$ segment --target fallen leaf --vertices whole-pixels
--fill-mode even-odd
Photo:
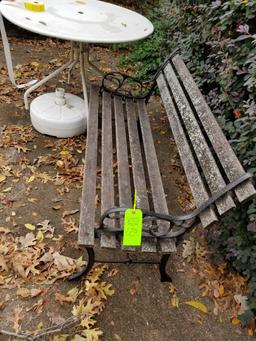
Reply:
[[[249,309],[247,301],[248,301],[248,297],[246,296],[241,295],[237,294],[238,295],[234,295],[234,298],[237,304],[240,304],[240,308],[238,312],[238,315],[242,315],[244,313]]]
[[[60,205],[54,205],[56,206],[52,206],[53,211],[54,210],[58,210],[61,209],[62,206]]]
[[[34,231],[36,227],[35,226],[35,225],[28,223],[24,225],[26,228],[32,231]]]
[[[42,293],[48,290],[44,289],[36,288],[32,288],[30,291],[30,296],[32,297],[36,297]]]
[[[239,325],[240,324],[240,320],[235,316],[234,315],[231,319],[231,323],[234,325]]]
[[[35,179],[35,175],[30,176],[27,180],[26,178],[26,183],[30,183],[34,181]]]
[[[86,341],[99,341],[100,339],[99,337],[104,333],[98,328],[94,328],[96,329],[87,329],[82,332],[82,335],[86,337]]]
[[[87,337],[85,338],[77,334],[70,340],[73,341],[88,341],[88,338]]]
[[[29,308],[26,309],[27,312],[31,311],[35,311],[37,314],[41,314],[43,312],[44,306],[44,302],[42,298],[40,298],[36,303]]]
[[[14,309],[14,313],[11,319],[11,320],[13,323],[13,327],[16,333],[17,332],[20,330],[20,321],[22,321],[21,311],[22,313],[23,309],[19,306]]]
[[[202,303],[198,301],[194,301],[194,300],[192,301],[186,301],[185,304],[189,305],[199,310],[204,313],[208,313],[208,308]]]
[[[2,191],[2,193],[6,193],[11,192],[12,188],[13,187],[9,187],[7,188]]]
[[[107,277],[112,277],[116,276],[119,271],[118,269],[114,268],[112,270],[111,269],[107,275]]]
[[[70,210],[65,210],[62,215],[63,219],[64,218],[67,216],[75,214],[80,211],[78,210],[80,209],[73,209],[75,210],[72,210],[68,211]]]
[[[96,322],[97,321],[93,319],[92,316],[88,315],[86,317],[81,320],[80,325],[85,328],[88,329],[92,327]]]
[[[169,292],[170,294],[174,294],[177,290],[175,286],[174,287],[173,283],[170,283],[169,286]]]
[[[2,227],[0,227],[0,233],[2,233],[6,234],[11,233],[10,229]]]
[[[21,298],[26,298],[30,296],[30,292],[29,289],[25,288],[20,288],[18,289],[17,289],[16,293],[17,295],[23,297]]]
[[[177,294],[173,294],[172,299],[171,297],[171,302],[172,306],[178,308],[179,306],[179,296],[178,298]]]
[[[39,243],[43,242],[44,238],[44,233],[40,230],[37,232],[36,239]]]
[[[224,287],[225,286],[221,285],[219,287],[219,292],[220,296],[223,296],[225,291]]]
[[[1,271],[8,271],[8,269],[9,271],[8,266],[3,256],[0,255],[0,267]]]
[[[14,259],[12,263],[13,266],[13,270],[18,274],[24,279],[27,280],[27,277],[24,267]]]
[[[62,294],[57,292],[56,294],[55,292],[55,300],[61,304],[61,305],[65,302],[69,303],[73,303],[74,302],[72,298],[73,297],[71,297],[67,295]]]
[[[129,291],[132,296],[134,296],[136,294],[137,290],[137,288],[136,287],[132,287]]]
[[[35,245],[36,243],[36,239],[33,233],[34,232],[29,232],[31,233],[27,233],[25,237],[22,236],[18,239],[20,244],[21,244],[23,248],[24,248]]]
[[[194,255],[196,250],[196,246],[194,238],[189,239],[191,240],[185,240],[183,243],[183,248],[182,257],[186,259],[190,260],[193,255]]]
[[[0,175],[0,183],[6,180],[6,176],[2,175]]]
[[[249,336],[253,336],[254,334],[254,330],[250,328],[247,329],[248,335]]]

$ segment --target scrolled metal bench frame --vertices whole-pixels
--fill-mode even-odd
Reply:
[[[142,229],[142,236],[149,238],[166,239],[173,238],[179,241],[181,237],[198,223],[198,219],[200,214],[214,203],[220,198],[243,182],[253,177],[252,173],[246,173],[234,181],[230,182],[226,187],[212,196],[202,205],[190,213],[179,215],[168,215],[150,211],[142,210],[144,222],[149,220],[149,217],[152,221],[157,220],[164,220],[169,222],[170,224],[169,228],[163,233],[159,234],[156,225],[151,225],[147,228],[145,228],[145,224]],[[85,247],[88,258],[87,266],[80,271],[73,274],[68,280],[74,280],[88,273],[95,263],[115,263],[130,264],[134,263],[147,264],[159,264],[160,278],[162,282],[171,282],[171,278],[166,271],[166,266],[169,260],[170,254],[163,254],[161,257],[160,262],[150,261],[134,261],[130,258],[124,261],[116,261],[96,260],[94,250],[90,247]],[[99,228],[95,229],[95,238],[99,237],[102,232],[110,232],[119,235],[123,234],[123,228],[112,228],[104,224],[105,219],[119,219],[121,216],[128,208],[123,207],[111,208],[104,212],[104,213],[101,217]],[[173,230],[174,227],[178,230]],[[114,214],[114,217],[110,216]]]

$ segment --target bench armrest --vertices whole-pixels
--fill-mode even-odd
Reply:
[[[158,76],[172,57],[178,53],[179,49],[175,49],[165,60],[151,81],[143,82],[136,78],[120,72],[112,72],[105,74],[102,80],[101,91],[107,91],[115,95],[127,98],[136,99],[143,99],[148,100],[154,91],[156,86],[156,80]]]
[[[105,74],[102,80],[101,91],[105,91],[109,92],[113,95],[127,98],[136,99],[142,99],[146,98],[153,85],[155,85],[152,81],[146,82],[142,82],[138,79],[129,75],[118,72],[111,72],[106,74]]]
[[[191,228],[197,223],[199,216],[202,212],[213,204],[219,199],[243,182],[253,178],[253,174],[249,173],[245,173],[237,179],[233,181],[226,185],[223,189],[218,192],[214,194],[205,202],[201,206],[197,208],[192,212],[179,215],[169,214],[164,214],[156,212],[146,210],[142,210],[143,214],[143,219],[146,217],[150,218],[153,220],[164,220],[170,223],[170,226],[163,233],[159,233],[158,228],[153,225],[147,229],[143,229],[142,235],[147,237],[165,239],[172,238],[176,238],[187,232]],[[109,227],[104,224],[104,220],[107,218],[111,218],[111,214],[115,217],[116,214],[120,219],[120,215],[124,214],[127,208],[121,207],[117,208],[111,208],[104,212],[101,218],[100,224],[98,230],[97,228],[97,233],[101,233],[102,231],[106,231],[114,233],[120,233],[124,232],[122,228],[115,228]],[[173,230],[174,225],[179,228],[177,230]]]

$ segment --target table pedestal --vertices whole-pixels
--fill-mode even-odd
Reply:
[[[85,110],[84,99],[69,93],[65,94],[64,89],[60,88],[57,88],[55,93],[47,93],[37,97],[32,102],[30,106],[30,111],[31,123],[36,130],[43,134],[54,136],[60,138],[64,138],[76,136],[85,133],[87,122],[87,115],[85,118]]]
[[[71,43],[71,57],[68,62],[26,90],[24,97],[25,109],[30,109],[31,120],[33,127],[41,133],[58,137],[70,137],[84,133],[86,129],[88,113],[88,98],[86,84],[86,69],[91,66],[97,74],[102,72],[89,61],[89,48],[88,44],[80,43]],[[54,93],[50,93],[39,96],[31,102],[31,106],[29,106],[29,95],[39,87],[58,75],[59,74],[66,69],[69,69],[68,78],[68,83],[70,80],[71,69],[78,63],[80,63],[80,69],[83,94],[84,99],[83,100],[79,97],[71,94],[65,94],[65,103],[60,104],[56,104],[56,96]]]

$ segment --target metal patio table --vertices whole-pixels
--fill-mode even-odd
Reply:
[[[52,78],[56,76],[65,69],[71,70],[75,64],[80,63],[80,68],[84,100],[83,106],[85,121],[88,114],[88,102],[86,86],[86,66],[90,65],[96,72],[98,71],[89,60],[89,43],[102,43],[107,44],[137,41],[146,37],[153,32],[153,25],[147,18],[135,12],[119,6],[105,2],[96,0],[77,1],[73,0],[46,0],[41,2],[45,5],[45,10],[41,12],[36,12],[28,10],[24,7],[24,1],[20,0],[13,1],[3,0],[0,4],[0,11],[4,17],[14,24],[22,28],[41,35],[67,40],[71,42],[71,57],[69,61],[41,80],[27,89],[24,95],[25,108],[29,110],[29,94]]]

